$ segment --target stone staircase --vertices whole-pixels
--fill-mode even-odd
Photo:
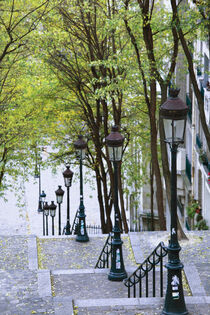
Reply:
[[[30,236],[13,236],[0,236],[0,315],[26,315],[35,314],[42,315],[46,314],[65,315],[153,315],[160,314],[164,303],[164,298],[127,298],[127,289],[122,282],[113,282],[108,280],[107,275],[109,269],[93,269],[106,238],[104,235],[90,235],[90,243],[77,243],[74,236],[47,237],[49,238]],[[185,265],[186,278],[190,288],[191,294],[186,283],[185,289],[185,298],[190,315],[210,315],[210,296],[207,297],[208,283],[203,287],[195,264]],[[123,235],[123,253],[126,270],[130,275],[136,268],[137,264],[146,255],[139,253],[142,249],[138,234],[133,233],[130,237]],[[206,270],[203,265],[202,272],[203,278]],[[204,260],[208,263],[206,256]],[[200,249],[202,246],[197,244]]]

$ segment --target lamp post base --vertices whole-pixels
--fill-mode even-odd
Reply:
[[[188,315],[189,314],[188,311],[179,313],[175,312],[176,313],[172,312],[168,312],[163,310],[164,311],[160,314],[163,315]]]
[[[110,270],[109,274],[108,275],[108,280],[113,281],[123,281],[126,277],[127,279],[127,275],[126,271],[118,272]]]
[[[67,223],[65,227],[64,226],[65,234],[66,235],[71,235],[71,228],[70,230],[71,227],[69,223],[69,221],[67,221]]]
[[[182,279],[182,273],[183,265],[181,262],[177,263],[174,267],[169,261],[166,265],[166,267],[168,270],[168,278],[166,295],[164,308],[161,314],[164,315],[187,315],[188,313],[185,303],[183,290]]]
[[[127,274],[125,270],[124,265],[122,250],[122,243],[123,243],[120,237],[120,232],[115,232],[115,227],[114,230],[114,236],[112,242],[112,248],[111,253],[112,257],[111,262],[111,267],[110,271],[108,275],[108,279],[112,281],[121,281],[126,278],[127,278]]]
[[[76,241],[81,242],[88,242],[89,240],[89,238],[87,234],[85,235],[77,235],[76,237]]]
[[[89,239],[86,229],[86,224],[85,219],[86,215],[84,213],[80,211],[79,215],[78,216],[79,221],[78,224],[78,230],[77,230],[78,232],[76,237],[76,241],[81,242],[88,242],[89,240]]]

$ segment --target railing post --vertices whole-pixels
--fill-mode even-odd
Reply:
[[[153,297],[155,297],[156,293],[155,295],[156,291],[155,293],[156,283],[155,279],[156,281],[155,276],[155,253],[153,253]]]

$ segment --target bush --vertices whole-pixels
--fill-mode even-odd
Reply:
[[[194,200],[196,201],[194,201],[186,208],[188,216],[188,217],[193,218],[194,218],[194,217],[196,213],[200,213],[200,207],[198,201]]]
[[[206,223],[206,221],[207,220],[203,219],[201,220],[196,224],[196,228],[199,230],[208,230],[209,229]]]

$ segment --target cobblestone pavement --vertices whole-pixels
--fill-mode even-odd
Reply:
[[[0,301],[0,307],[1,315],[29,315],[34,314],[38,315],[55,314],[53,305],[52,300],[52,298],[47,298],[41,299],[43,298],[35,297],[37,298],[21,299],[17,300],[5,301],[2,304]]]
[[[71,237],[65,238],[52,238],[48,239],[44,238],[39,238],[37,241],[38,245],[39,261],[39,268],[44,269],[79,269],[94,268],[96,264],[107,237],[102,236],[92,237],[90,235],[90,241],[85,243],[76,242],[75,238]],[[122,236],[123,244],[123,254],[125,266],[131,266],[135,267],[136,265],[130,241],[128,236]]]
[[[28,241],[27,237],[19,236],[15,235],[17,236],[11,237],[13,236],[0,236],[0,269],[23,269],[28,268]]]

